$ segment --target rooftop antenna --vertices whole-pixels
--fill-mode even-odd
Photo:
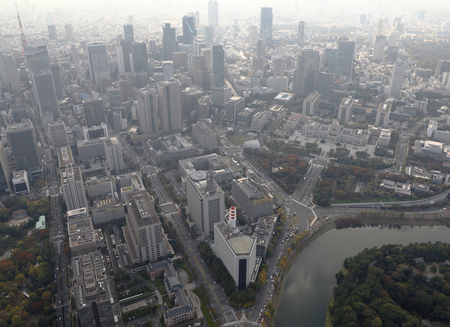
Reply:
[[[27,45],[28,45],[23,28],[21,21],[20,16],[18,12],[17,4],[16,3],[16,8],[17,16],[21,33],[21,39],[23,47],[22,48],[22,58],[25,54],[24,53],[24,46]]]

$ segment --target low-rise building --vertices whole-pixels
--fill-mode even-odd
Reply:
[[[257,184],[246,178],[243,178],[233,181],[232,188],[232,194],[233,198],[239,206],[241,206],[244,211],[250,219],[254,220],[264,216],[268,216],[272,215],[273,211],[273,202],[261,189]]]
[[[92,220],[95,225],[104,224],[108,224],[125,217],[125,209],[123,203],[118,203],[111,198],[107,198],[95,201],[92,211]]]
[[[35,225],[36,230],[41,230],[46,229],[46,225],[45,216],[41,215],[43,216],[40,216],[38,222],[36,222],[36,227]]]
[[[383,129],[380,134],[379,138],[378,139],[378,146],[387,148],[389,146],[391,135],[391,131]]]
[[[240,112],[237,116],[237,123],[245,124],[249,124],[250,123],[253,116],[256,112],[257,111],[253,108],[245,108],[244,110]]]
[[[25,193],[30,191],[30,187],[28,175],[26,171],[27,170],[18,170],[20,171],[15,171],[13,174],[12,183],[16,194]]]
[[[224,163],[220,156],[213,152],[212,154],[190,158],[184,159],[178,161],[178,167],[184,181],[188,175],[197,170],[208,171],[214,171],[214,180],[219,184],[226,183],[231,181],[233,177],[233,173],[229,167]]]
[[[287,119],[286,124],[286,128],[293,130],[297,129],[296,128],[299,124],[301,120],[302,116],[302,115],[294,113]]]
[[[269,111],[262,111],[260,112],[259,112],[253,116],[252,121],[250,128],[254,130],[260,130],[268,121],[271,115],[271,112]]]
[[[148,153],[152,161],[155,165],[159,165],[166,162],[170,161],[174,161],[191,156],[195,154],[195,150],[194,146],[183,137],[179,134],[174,134],[176,135],[165,136],[155,140],[144,141],[142,142],[144,150]]]
[[[196,142],[200,144],[204,149],[214,148],[217,147],[217,135],[205,122],[201,121],[196,124],[192,124],[192,136]]]

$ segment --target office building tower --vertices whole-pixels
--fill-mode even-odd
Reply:
[[[66,204],[67,210],[72,210],[87,207],[88,205],[86,198],[83,180],[80,167],[71,165],[61,170],[61,182],[64,198]]]
[[[24,170],[20,170],[18,171],[13,172],[12,179],[12,189],[9,191],[13,191],[17,194],[30,192],[30,183],[27,172]]]
[[[167,81],[173,78],[173,66],[172,62],[168,61],[167,62],[163,62],[163,78],[166,82]]]
[[[204,149],[216,148],[217,146],[217,135],[205,122],[201,121],[197,123],[192,125],[192,136],[196,142],[200,144]]]
[[[49,58],[47,48],[46,46],[39,46],[35,47],[31,46],[24,46],[24,51],[28,69],[29,71],[38,70],[49,69]]]
[[[186,44],[192,44],[192,42],[197,33],[195,26],[195,17],[189,16],[184,16],[182,21],[183,27],[183,43]]]
[[[235,96],[233,97],[232,97],[226,102],[225,107],[225,120],[229,122],[233,123],[237,121],[237,116],[245,107],[245,100],[243,97],[239,96]]]
[[[301,50],[297,58],[297,66],[294,72],[293,89],[294,93],[299,96],[306,96],[314,91],[316,86],[318,76],[320,67],[320,57],[319,52],[311,49]]]
[[[249,44],[251,47],[255,47],[257,44],[259,36],[258,33],[258,27],[256,26],[249,26],[248,29],[248,40]]]
[[[69,146],[67,135],[66,124],[62,121],[58,121],[56,122],[52,122],[48,124],[48,131],[53,151],[56,155],[58,149],[62,147],[66,147]]]
[[[71,24],[67,24],[64,26],[65,30],[66,39],[69,40],[74,40],[74,34],[73,25]]]
[[[49,37],[50,40],[57,40],[57,30],[55,25],[48,25],[48,29]]]
[[[117,46],[116,47],[116,55],[117,59],[118,69],[119,74],[124,74],[125,72],[125,67],[123,50],[121,46],[119,45]]]
[[[79,61],[78,56],[78,52],[74,44],[73,46],[72,44],[70,54],[70,59],[73,64],[74,64],[77,69],[78,67]]]
[[[118,61],[120,56],[121,61],[119,65],[119,73],[122,65],[124,71],[127,72],[132,72],[132,64],[131,55],[133,47],[133,46],[132,42],[125,40],[121,40],[120,43],[120,48],[119,46],[117,51],[116,49],[116,53],[118,53]]]
[[[321,94],[321,98],[325,100],[329,100],[332,94],[333,90],[333,87],[334,73],[320,72],[318,75],[315,92],[316,91]]]
[[[121,171],[125,168],[123,157],[122,146],[116,137],[111,137],[113,138],[108,138],[104,140],[105,151],[106,161],[108,167],[110,171],[115,171],[115,173],[119,173]]]
[[[83,102],[83,106],[86,123],[87,127],[98,126],[99,126],[105,121],[104,116],[104,112],[103,108],[102,101],[101,99],[89,99],[84,101]]]
[[[133,64],[133,68],[132,71],[137,72],[144,72],[149,73],[148,60],[147,47],[146,43],[134,43],[132,49]]]
[[[318,110],[319,108],[321,98],[321,94],[316,91],[311,93],[304,99],[303,104],[302,114],[305,116],[314,116]]]
[[[389,96],[398,98],[401,96],[401,92],[404,80],[407,67],[405,63],[403,62],[399,62],[401,63],[395,63],[393,69],[389,86]]]
[[[64,94],[62,85],[61,72],[62,67],[58,64],[51,64],[50,67],[50,71],[51,71],[57,99],[60,100],[64,99]]]
[[[397,45],[388,45],[388,46],[386,54],[386,60],[392,62],[396,62],[398,57],[399,51],[399,46]]]
[[[392,102],[385,101],[380,103],[378,108],[377,111],[375,122],[375,126],[380,126],[386,128],[388,127],[389,120],[392,107]]]
[[[7,129],[7,134],[8,142],[12,150],[15,160],[17,170],[29,170],[40,169],[41,166],[41,162],[38,150],[35,132],[33,124],[30,120],[23,120],[21,123],[9,125]]]
[[[153,88],[144,89],[138,90],[136,94],[138,102],[138,115],[140,126],[142,133],[147,134],[153,134],[159,132],[158,113],[158,102],[156,90]]]
[[[261,8],[260,21],[260,34],[259,38],[263,40],[264,40],[267,45],[270,45],[272,41],[272,33],[273,17],[272,8],[270,7],[263,7]]]
[[[232,181],[232,192],[233,198],[236,202],[244,211],[252,221],[254,221],[261,217],[273,215],[273,201],[264,191],[262,187],[257,184],[246,178],[241,178]]]
[[[181,123],[182,119],[180,97],[180,83],[176,80],[173,79],[169,81],[164,81],[157,83],[157,87],[158,105],[160,125],[164,131],[169,133],[173,132],[177,132],[181,130]]]
[[[213,27],[214,31],[215,30],[217,29],[219,25],[218,16],[218,2],[214,0],[212,0],[208,2],[208,26]]]
[[[108,95],[108,100],[109,108],[112,110],[116,109],[120,109],[122,105],[122,101],[121,99],[120,92],[117,88],[111,87],[110,87],[106,89],[107,97]]]
[[[334,72],[336,65],[336,63],[337,49],[328,48],[323,50],[322,63],[323,69],[329,71]]]
[[[338,115],[338,120],[343,120],[341,121],[349,122],[353,114],[354,100],[352,97],[345,97],[341,102],[339,106]]]
[[[256,256],[257,240],[254,236],[244,235],[236,227],[235,218],[231,218],[228,222],[222,222],[214,224],[214,247],[216,255],[222,262],[234,280],[235,282],[235,286],[240,290],[244,290],[250,283],[255,281],[258,269]],[[232,206],[230,210],[236,210]]]
[[[106,137],[104,138],[109,138],[108,131],[108,126],[104,123],[99,124],[101,125],[91,127],[89,128],[85,126],[83,128],[83,132],[84,140],[91,140]]]
[[[21,90],[21,86],[20,77],[17,67],[16,61],[12,55],[4,55],[0,50],[0,87],[4,87],[9,86],[13,92],[17,92]]]
[[[212,236],[214,229],[214,224],[224,220],[224,211],[225,207],[224,198],[224,193],[215,180],[214,179],[214,172],[199,171],[195,171],[187,176],[186,184],[187,194],[187,198],[189,209],[189,213],[191,217],[205,237]]]
[[[335,70],[336,74],[338,74],[349,77],[353,74],[353,66],[356,50],[356,46],[354,41],[351,41],[345,38],[341,38],[338,42],[338,47],[336,57],[336,66]]]
[[[137,192],[132,192],[125,195],[128,212],[126,216],[127,225],[123,227],[124,235],[129,248],[133,263],[148,262],[154,262],[162,260],[167,255],[167,241],[164,236],[162,226],[155,209],[154,198],[146,191],[141,191]]]
[[[207,48],[207,44],[204,40],[200,38],[197,38],[193,40],[193,47],[194,53],[193,53],[195,56],[202,55],[202,49],[203,49]]]
[[[0,192],[4,192],[7,190],[11,190],[10,180],[11,178],[11,174],[9,165],[7,157],[5,150],[3,141],[0,141]]]
[[[213,60],[212,69],[214,83],[214,87],[224,87],[225,85],[225,55],[224,50],[222,45],[214,45],[212,49],[212,62]]]
[[[125,40],[130,42],[134,42],[134,29],[132,24],[127,24],[123,26],[124,30],[124,38]]]
[[[166,23],[164,27],[163,28],[163,38],[162,42],[163,44],[164,60],[172,60],[172,53],[176,51],[177,51],[176,34],[175,28],[172,28],[170,23]]]
[[[374,50],[373,55],[373,59],[377,61],[382,61],[384,57],[384,50],[387,45],[387,40],[386,36],[381,35],[377,35],[376,38]]]
[[[96,85],[99,85],[99,83],[104,76],[109,76],[109,71],[107,51],[105,44],[99,44],[98,43],[89,45],[88,44],[87,51],[90,76]]]
[[[203,50],[202,48],[201,55],[205,58],[205,62],[206,68],[207,70],[212,72],[213,58],[213,52],[211,48],[204,48]]]
[[[442,74],[445,72],[449,72],[450,70],[450,60],[445,60],[439,59],[436,66],[434,78],[439,79],[441,74]]]
[[[383,31],[383,19],[379,19],[377,25],[376,35],[381,35]]]
[[[205,41],[209,44],[215,43],[214,42],[214,28],[211,26],[205,26],[204,29],[204,33]]]
[[[54,85],[53,76],[49,68],[44,70],[35,70],[31,71],[30,75],[32,81],[33,91],[36,103],[40,116],[47,112],[53,113],[53,118],[59,117],[59,113],[56,93]]]
[[[85,305],[77,309],[78,315],[81,327],[109,327],[115,325],[115,321],[114,317],[116,317],[113,312],[111,303],[109,299],[105,299],[107,294],[101,289],[103,291],[99,296],[100,301],[86,301],[89,303],[82,303]],[[87,270],[85,277],[91,274],[95,274],[97,277],[97,274],[92,271],[94,269],[89,269],[92,264],[92,260],[89,256],[89,260],[83,257],[84,263],[83,268]],[[106,281],[101,282],[106,284]],[[97,258],[100,262],[102,260]],[[89,282],[94,280],[88,280]]]
[[[298,45],[303,45],[304,39],[305,27],[305,23],[304,21],[300,21],[299,23],[298,34]]]
[[[12,104],[11,107],[10,107],[13,118],[14,123],[19,123],[23,120],[21,119],[27,119],[29,118],[28,113],[25,106],[21,104]]]
[[[265,58],[266,53],[265,51],[266,43],[263,39],[259,39],[257,42],[256,49],[256,56],[259,57]]]

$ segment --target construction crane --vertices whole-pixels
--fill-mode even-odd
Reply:
[[[18,12],[17,4],[16,3],[16,8],[17,16],[21,33],[21,39],[23,47],[22,48],[22,58],[24,55],[24,46],[27,45],[28,45],[23,28],[21,21],[20,16]]]

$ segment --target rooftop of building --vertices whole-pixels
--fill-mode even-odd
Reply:
[[[252,248],[256,241],[256,237],[250,236],[242,235],[238,228],[233,228],[229,226],[226,222],[220,222],[215,224],[214,223],[215,228],[219,231],[223,238],[229,244],[233,251],[237,255],[242,255],[249,254]]]
[[[69,179],[75,179],[76,182],[81,182],[83,181],[82,178],[80,167],[76,166],[69,166],[69,167],[61,169],[61,175],[62,183],[63,185],[69,183]]]
[[[257,184],[246,178],[242,178],[235,181],[235,185],[241,190],[248,199],[253,201],[253,204],[258,204],[270,201],[270,198],[265,195],[260,189]]]
[[[91,230],[93,229],[92,224],[91,218],[89,217],[84,217],[84,218],[73,220],[68,221],[67,225],[68,229],[68,232],[69,236],[70,236],[87,231]]]
[[[12,178],[15,179],[25,179],[29,178],[27,176],[27,172],[24,170],[17,170],[19,171],[14,171],[13,174]]]
[[[222,189],[220,187],[214,179],[213,177],[208,186],[207,176],[207,172],[202,170],[197,170],[199,171],[194,171],[190,173],[189,177],[199,193],[204,197],[205,196],[215,195],[216,194],[223,193]]]
[[[160,223],[154,207],[153,199],[147,191],[139,191],[126,194],[126,202],[129,208],[128,212],[135,218],[139,228],[141,227]]]
[[[89,217],[89,213],[87,209],[88,208],[82,207],[84,208],[80,208],[72,210],[67,211],[67,219],[69,220],[74,219],[78,219],[84,217]]]
[[[92,242],[95,242],[95,237],[94,232],[91,228],[91,230],[86,230],[83,232],[77,233],[73,236],[69,236],[69,243],[70,247],[72,247],[81,245]]]
[[[201,121],[197,122],[199,123],[194,124],[196,129],[202,134],[205,135],[209,134],[210,135],[216,135],[216,134],[205,122]]]
[[[69,163],[73,164],[74,162],[72,152],[70,147],[69,146],[67,147],[63,147],[59,149],[57,153],[58,157],[58,161],[59,167],[67,166]]]
[[[106,144],[106,145],[111,146],[115,146],[120,145],[120,143],[117,138],[118,137],[112,137],[110,138],[109,138],[105,140]]]
[[[260,219],[259,217],[257,224],[256,224],[253,232],[253,236],[257,238],[257,245],[263,246],[267,246],[269,245],[269,241],[272,236],[273,231],[275,227],[276,221],[276,217],[261,217]]]
[[[317,91],[315,91],[311,93],[306,97],[306,99],[304,100],[308,101],[313,102],[320,98],[321,94]]]
[[[8,125],[7,129],[7,133],[12,133],[20,131],[27,129],[32,129],[33,127],[33,123],[28,119],[22,119],[22,122],[20,123],[16,123]]]

